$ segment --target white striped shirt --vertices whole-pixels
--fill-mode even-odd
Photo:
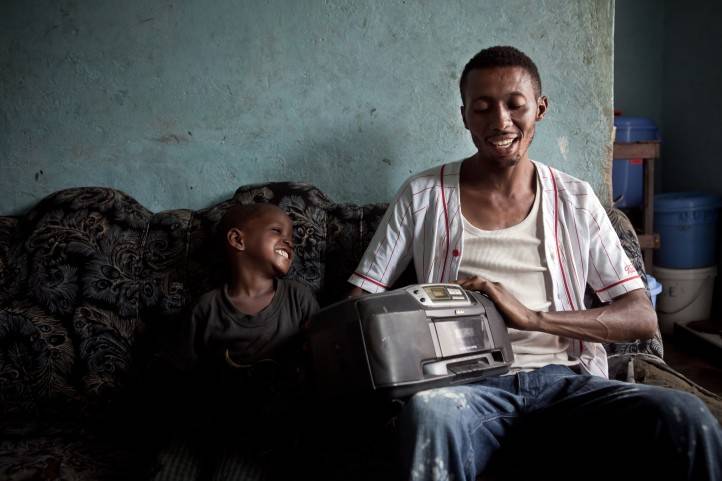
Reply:
[[[584,294],[588,283],[603,302],[645,286],[635,268],[626,255],[604,209],[589,184],[534,160],[542,187],[541,192],[544,253],[552,294],[552,311],[570,311],[584,309]],[[392,285],[413,258],[418,281],[423,283],[448,282],[457,279],[463,246],[463,226],[460,207],[459,176],[461,160],[433,168],[411,177],[402,186],[393,203],[389,206],[358,267],[348,282],[370,292],[382,292]],[[606,353],[600,343],[575,341],[569,343],[568,357],[580,360],[581,367],[591,374],[608,377]]]

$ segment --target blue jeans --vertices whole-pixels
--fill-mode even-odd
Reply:
[[[409,401],[400,414],[401,454],[405,480],[472,481],[480,474],[497,473],[505,478],[550,479],[669,479],[722,480],[722,428],[699,398],[685,392],[639,384],[632,384],[579,374],[564,366],[550,365],[531,372],[492,377],[474,384],[429,390],[417,393]]]

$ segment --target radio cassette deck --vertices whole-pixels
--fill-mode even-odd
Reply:
[[[504,321],[491,300],[477,292],[467,291],[455,284],[418,284],[382,293],[347,299],[322,309],[310,321],[309,338],[317,387],[325,394],[344,394],[377,391],[394,398],[402,398],[424,389],[472,382],[487,376],[506,372],[513,361],[513,355]]]

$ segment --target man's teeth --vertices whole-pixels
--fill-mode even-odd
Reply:
[[[499,147],[506,147],[512,144],[515,139],[510,139],[498,140],[490,141],[494,146]]]
[[[277,249],[275,252],[279,255],[280,255],[288,259],[289,258],[289,254],[285,251],[281,249]]]

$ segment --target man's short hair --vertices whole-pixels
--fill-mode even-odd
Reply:
[[[463,104],[465,100],[465,92],[466,82],[468,75],[472,70],[503,67],[520,67],[526,70],[531,76],[537,98],[541,95],[542,88],[540,76],[536,65],[528,56],[516,48],[509,46],[494,46],[480,51],[466,64],[461,75],[459,86]]]

